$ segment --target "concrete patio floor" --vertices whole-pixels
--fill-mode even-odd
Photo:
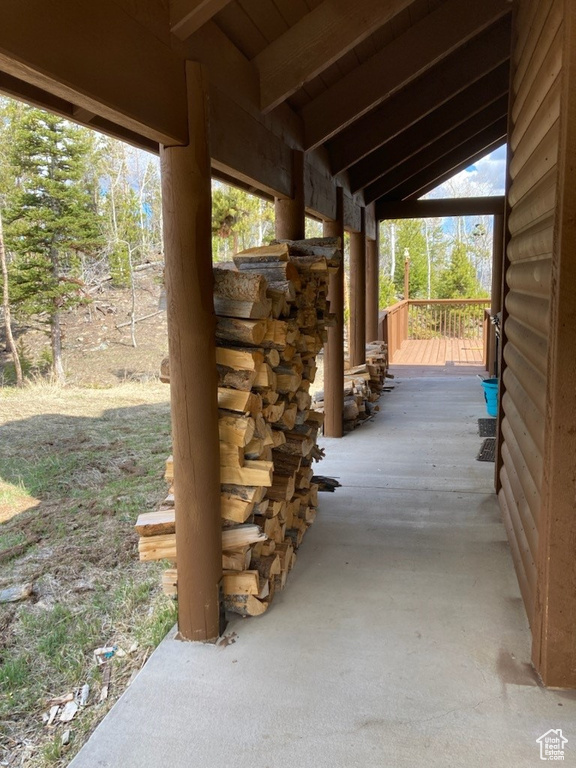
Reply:
[[[475,377],[397,380],[394,391],[383,396],[379,416],[342,440],[324,440],[327,457],[317,471],[338,477],[344,486],[332,494],[322,494],[318,519],[306,537],[287,587],[261,619],[233,619],[226,632],[238,634],[234,644],[224,648],[165,640],[72,763],[73,768],[152,768],[308,768],[499,767],[514,768],[541,764],[537,738],[551,728],[561,728],[567,739],[565,765],[576,763],[576,694],[541,689],[530,665],[530,635],[493,489],[493,465],[474,460],[481,443],[476,419],[485,416],[481,389]]]

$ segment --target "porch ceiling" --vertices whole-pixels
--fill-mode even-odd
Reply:
[[[505,0],[471,3],[467,0],[291,0],[105,0],[98,4],[61,0],[56,13],[39,0],[30,0],[24,11],[20,0],[6,0],[0,9],[0,90],[50,108],[71,118],[152,149],[159,143],[180,143],[186,138],[184,58],[205,62],[212,87],[213,159],[216,174],[243,181],[271,194],[290,194],[289,149],[304,149],[325,174],[339,175],[360,204],[417,197],[486,151],[505,142],[509,68],[511,3]]]

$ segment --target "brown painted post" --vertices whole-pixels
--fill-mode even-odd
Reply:
[[[379,291],[379,263],[378,240],[367,239],[366,246],[366,340],[370,342],[378,339]]]
[[[404,269],[404,299],[409,301],[410,295],[410,256],[405,254]],[[407,254],[408,250],[407,248],[405,253]]]
[[[305,238],[305,208],[304,185],[304,152],[297,150],[292,150],[292,198],[275,198],[275,237],[280,240],[296,240]]]
[[[189,114],[189,142],[186,146],[161,147],[162,193],[169,348],[178,584],[178,621],[180,638],[188,640],[207,641],[219,636],[219,583],[221,579],[221,538],[219,445],[211,241],[211,186],[208,123],[207,78],[200,64],[186,62]]]
[[[576,76],[576,7],[571,0],[564,0],[563,84],[558,165],[559,172],[553,254],[547,384],[544,461],[542,485],[542,507],[539,526],[536,594],[534,610],[532,660],[546,686],[576,688],[576,559],[574,549],[576,538],[576,516],[574,506],[576,495],[576,319],[574,288],[576,284],[576,226],[574,215],[576,208],[576,187],[572,178],[576,161],[576,95],[573,86]]]
[[[365,223],[365,209],[361,207],[361,232],[350,232],[350,323],[349,356],[350,367],[354,367],[363,364],[365,360],[366,332],[366,266]]]
[[[502,306],[502,287],[503,277],[502,273],[504,258],[504,214],[493,216],[493,249],[492,272],[491,301],[490,313],[492,317],[501,312]],[[490,323],[488,329],[489,336],[484,340],[488,350],[488,365],[487,369],[492,377],[496,370],[496,334],[494,325]]]
[[[343,433],[344,368],[344,269],[343,263],[337,273],[330,275],[328,298],[330,305],[330,311],[336,315],[336,325],[327,329],[327,340],[324,353],[324,435],[328,437],[342,437]],[[343,246],[344,235],[343,214],[343,189],[339,186],[336,190],[337,198],[336,219],[323,222],[323,233],[325,237],[339,237]]]

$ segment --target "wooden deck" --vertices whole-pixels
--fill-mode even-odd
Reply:
[[[428,340],[404,340],[401,349],[396,352],[391,363],[392,372],[400,376],[413,377],[478,375],[484,373],[482,340],[477,339],[436,338]]]

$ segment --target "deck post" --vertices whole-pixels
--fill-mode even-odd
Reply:
[[[504,213],[493,216],[493,254],[492,273],[491,304],[490,313],[493,318],[502,308],[502,275],[504,251]],[[488,350],[487,359],[488,367],[487,369],[492,377],[496,371],[496,330],[494,325],[490,324],[488,328],[488,337],[483,341]]]
[[[336,314],[336,324],[327,329],[327,340],[324,353],[324,411],[325,417],[323,430],[325,436],[338,438],[343,436],[343,412],[344,392],[343,387],[344,367],[344,268],[343,262],[337,272],[329,276],[329,283],[328,300],[330,304],[330,312]],[[323,233],[325,237],[339,237],[343,248],[344,229],[343,216],[343,187],[336,187],[337,198],[336,219],[323,222]]]
[[[305,207],[304,184],[304,153],[299,150],[292,150],[292,198],[275,198],[275,235],[278,240],[298,240],[305,238]]]
[[[409,254],[408,249],[405,249],[404,272],[404,299],[409,301],[410,297],[410,258]]]
[[[366,331],[366,253],[365,220],[365,209],[361,207],[361,228],[359,232],[350,232],[350,337],[348,341],[349,349],[349,363],[351,367],[359,366],[365,362]]]
[[[367,239],[366,244],[366,341],[370,342],[378,339],[379,331],[378,326],[379,304],[379,263],[378,240],[378,231],[377,229],[376,239]]]
[[[178,616],[179,636],[185,640],[208,641],[216,639],[219,634],[219,583],[221,579],[221,538],[219,444],[211,240],[211,188],[208,119],[208,84],[202,65],[187,61],[186,68],[189,114],[189,143],[184,146],[162,146],[161,151],[162,192],[169,349],[178,586]]]

